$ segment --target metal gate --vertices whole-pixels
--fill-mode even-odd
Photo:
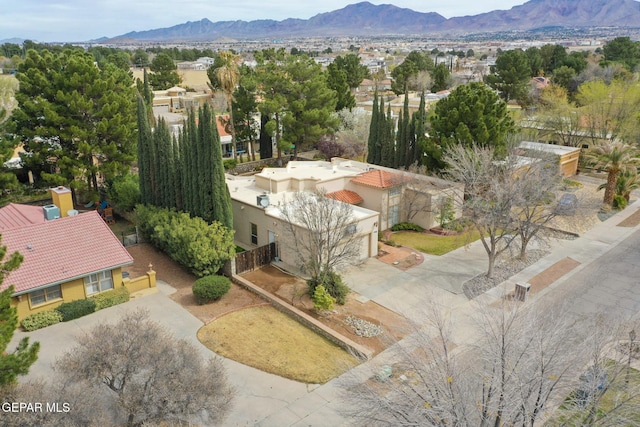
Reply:
[[[236,254],[235,262],[236,264],[236,274],[239,274],[256,269],[269,264],[277,255],[277,250],[276,243],[274,242],[267,245],[263,246],[247,251]]]

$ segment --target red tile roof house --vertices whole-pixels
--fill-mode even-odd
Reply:
[[[37,206],[10,204],[0,209],[0,232],[2,236],[1,246],[7,246],[7,253],[19,252],[24,259],[20,267],[6,276],[1,286],[2,291],[11,285],[15,288],[11,305],[17,307],[19,320],[38,312],[55,308],[64,302],[87,298],[109,290],[125,286],[132,292],[142,287],[155,287],[155,273],[150,270],[146,282],[122,277],[122,268],[133,263],[132,257],[96,211],[82,213],[72,210],[63,213],[57,205]],[[58,186],[54,201],[72,197],[69,190]]]

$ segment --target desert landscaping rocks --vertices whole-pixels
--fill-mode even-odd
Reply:
[[[353,328],[356,335],[362,337],[374,337],[382,334],[384,329],[380,326],[359,318],[352,316],[347,316],[345,320],[346,323]]]
[[[511,258],[498,263],[494,268],[493,277],[489,278],[483,273],[474,277],[463,284],[463,289],[465,296],[470,299],[474,298],[493,288],[539,260],[549,253],[547,250],[528,250],[525,259]]]

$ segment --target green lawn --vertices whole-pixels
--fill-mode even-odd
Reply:
[[[461,234],[450,236],[442,236],[429,233],[424,233],[409,231],[405,231],[397,232],[392,235],[391,240],[394,244],[412,248],[424,253],[435,255],[442,255],[479,239],[479,233],[475,230],[471,230]]]

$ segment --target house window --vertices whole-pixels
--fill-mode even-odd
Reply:
[[[398,205],[394,205],[389,207],[388,227],[390,228],[399,223],[400,221],[400,206]]]
[[[253,223],[250,223],[251,229],[251,243],[255,245],[259,244],[258,243],[258,232],[257,225]]]
[[[389,190],[389,196],[397,196],[401,194],[401,187],[399,186],[395,187],[394,187]]]
[[[60,285],[57,285],[29,293],[29,295],[31,306],[34,306],[62,298],[61,287]]]
[[[106,291],[114,288],[111,270],[98,273],[92,274],[84,278],[86,290],[86,294],[89,295],[97,293]]]

